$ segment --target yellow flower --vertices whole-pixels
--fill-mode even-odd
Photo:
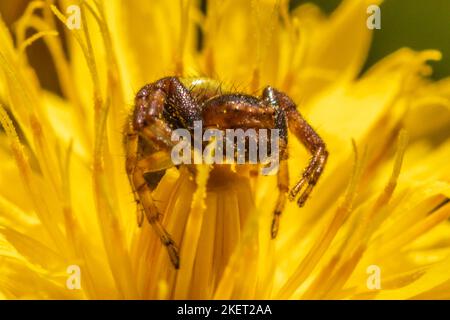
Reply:
[[[73,1],[32,1],[23,16],[15,25],[15,44],[5,24],[0,21],[0,121],[4,131],[0,135],[0,298],[104,299],[231,298],[309,299],[314,298],[343,299],[375,298],[379,299],[450,298],[450,164],[450,78],[433,83],[426,78],[431,72],[426,61],[440,59],[439,51],[398,50],[358,77],[370,44],[371,32],[366,26],[366,6],[378,1],[347,0],[328,18],[312,5],[303,5],[289,13],[286,1],[208,1],[206,15],[195,1],[128,1],[122,0],[74,2],[81,8],[81,29],[63,29],[67,36],[57,35],[57,25],[67,20],[66,9]],[[276,201],[276,177],[269,176],[249,177],[245,168],[221,169],[201,165],[195,182],[185,169],[169,169],[154,193],[165,225],[180,246],[181,268],[175,271],[163,247],[147,223],[138,229],[135,216],[136,207],[124,169],[122,126],[132,107],[133,95],[143,85],[168,75],[212,77],[237,90],[257,94],[269,84],[289,94],[326,142],[331,154],[325,172],[304,209],[289,202],[282,216],[278,239],[270,240],[271,215]],[[42,89],[25,56],[26,48],[42,36],[50,50],[63,96]],[[304,147],[290,138],[289,163],[291,179],[298,178],[309,157]],[[82,288],[69,286],[77,265]],[[202,30],[203,40],[198,50],[198,28]],[[30,27],[35,33],[26,39]]]

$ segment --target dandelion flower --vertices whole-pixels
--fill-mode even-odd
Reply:
[[[196,1],[160,1],[86,0],[79,3],[81,28],[58,28],[71,23],[67,10],[72,1],[32,1],[12,31],[0,21],[0,161],[0,298],[73,299],[214,299],[409,299],[450,298],[450,164],[450,79],[430,82],[428,61],[441,59],[436,50],[417,52],[404,48],[388,56],[359,76],[371,42],[371,32],[366,26],[366,7],[378,1],[346,0],[328,17],[313,5],[303,5],[289,12],[287,1],[207,1],[207,11],[201,10]],[[288,93],[327,143],[330,155],[326,170],[304,208],[288,203],[283,213],[278,238],[270,239],[271,216],[276,200],[276,177],[268,176],[251,177],[245,167],[215,168],[201,165],[195,181],[185,169],[169,169],[153,194],[166,226],[180,247],[181,267],[175,271],[161,243],[147,223],[138,228],[132,192],[125,173],[121,131],[136,91],[143,85],[169,75],[211,77],[242,92],[257,93],[268,84]],[[49,49],[63,94],[59,95],[43,89],[27,60],[26,49],[41,37]],[[289,169],[292,179],[300,176],[309,154],[292,138],[289,147]],[[68,282],[73,266],[78,267],[81,286],[71,288]],[[199,29],[203,37],[199,48]]]

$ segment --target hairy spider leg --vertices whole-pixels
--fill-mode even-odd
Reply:
[[[300,114],[297,110],[295,103],[285,94],[273,88],[267,87],[264,92],[268,92],[284,112],[287,119],[288,127],[295,136],[308,150],[312,156],[300,179],[289,192],[289,200],[293,201],[300,192],[297,202],[299,207],[303,207],[311,192],[316,184],[322,173],[328,157],[328,152],[325,143],[321,138]]]
[[[277,234],[278,234],[280,217],[284,209],[286,201],[287,193],[289,190],[289,175],[287,163],[287,159],[280,160],[279,170],[277,174],[277,187],[279,192],[275,208],[273,214],[273,218],[271,226],[271,235],[272,239],[276,238]]]
[[[180,128],[192,129],[194,121],[200,119],[199,107],[191,97],[189,92],[176,77],[168,77],[143,87],[136,96],[134,113],[128,124],[125,137],[127,158],[126,163],[126,170],[132,187],[135,192],[135,197],[138,207],[142,207],[144,213],[148,221],[160,239],[162,243],[167,249],[170,260],[176,269],[180,267],[179,250],[171,236],[161,223],[161,218],[151,193],[156,187],[166,169],[173,166],[170,156],[170,151],[173,146],[171,139],[171,133],[174,128]],[[151,152],[143,158],[139,149],[140,141],[147,143]],[[142,218],[138,218],[138,223],[142,224]]]
[[[157,177],[162,177],[159,173],[169,167],[174,165],[169,162],[172,160],[166,158],[164,152],[156,152],[148,156],[141,159],[138,156],[138,145],[139,133],[130,130],[127,134],[127,141],[126,146],[127,154],[126,169],[129,180],[132,187],[137,205],[138,215],[138,225],[142,226],[144,215],[160,239],[163,245],[166,246],[170,259],[175,268],[179,268],[179,259],[178,248],[170,235],[161,222],[160,215],[152,197],[152,192],[155,186],[149,184],[145,174],[157,175]],[[145,133],[148,137],[149,132]]]
[[[271,237],[276,238],[279,228],[280,217],[284,209],[289,188],[289,175],[287,162],[288,156],[288,143],[287,122],[285,110],[281,108],[277,99],[275,90],[270,87],[266,87],[263,91],[262,97],[264,101],[275,109],[275,127],[280,130],[280,145],[279,149],[280,153],[280,160],[279,169],[277,173],[277,181],[278,195],[276,205],[273,214],[273,218],[271,226]]]
[[[140,205],[140,201],[135,187],[133,182],[132,175],[137,161],[138,139],[138,134],[133,130],[132,126],[131,122],[127,122],[127,126],[125,132],[124,141],[126,156],[126,171],[130,185],[131,185],[135,202],[137,205],[137,223],[140,228],[143,223],[144,218],[143,209]]]

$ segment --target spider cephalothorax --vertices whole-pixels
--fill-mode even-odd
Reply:
[[[166,77],[143,87],[136,95],[134,109],[125,127],[126,169],[139,210],[138,223],[142,224],[144,215],[167,248],[171,260],[175,268],[179,268],[179,258],[177,246],[160,221],[160,215],[152,197],[152,192],[156,187],[167,169],[175,165],[171,158],[171,151],[175,143],[171,138],[173,131],[181,128],[193,131],[195,121],[202,121],[204,128],[213,127],[219,130],[234,128],[250,129],[279,129],[280,162],[277,174],[279,193],[274,213],[271,231],[272,238],[277,237],[279,218],[284,208],[286,198],[292,201],[298,196],[297,203],[302,208],[323,170],[328,156],[325,144],[319,136],[298,112],[295,103],[285,94],[269,86],[264,89],[260,97],[237,93],[222,93],[219,84],[214,80],[202,78],[192,79],[182,81],[176,77]],[[297,183],[289,190],[289,178],[287,164],[288,155],[287,151],[288,129],[299,139],[312,154],[311,160]],[[195,174],[195,168],[189,170]]]

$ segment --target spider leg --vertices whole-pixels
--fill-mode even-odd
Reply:
[[[179,268],[180,263],[178,247],[162,224],[158,210],[152,197],[152,191],[156,188],[166,169],[175,165],[171,158],[171,150],[175,143],[171,141],[172,131],[175,128],[193,129],[194,121],[201,119],[201,115],[199,106],[186,87],[175,77],[167,77],[146,85],[138,92],[135,98],[135,106],[129,122],[125,139],[126,145],[127,159],[126,170],[139,207],[167,250],[171,261],[175,268]],[[138,215],[138,224],[142,223],[143,218]]]
[[[280,162],[279,170],[277,174],[277,178],[278,196],[275,208],[273,214],[273,218],[271,228],[271,236],[273,239],[277,236],[279,228],[279,223],[280,217],[284,209],[286,201],[286,195],[289,189],[289,175],[287,163],[287,160],[282,159]]]
[[[138,209],[138,226],[142,225],[144,215],[167,250],[171,261],[175,268],[179,269],[179,257],[178,248],[171,236],[161,223],[161,218],[152,196],[152,192],[157,185],[162,176],[160,173],[164,173],[167,168],[173,166],[170,157],[170,153],[163,150],[157,151],[141,159],[138,158],[138,143],[139,135],[135,132],[131,130],[126,134],[126,148],[127,152],[126,169],[134,194]],[[146,177],[149,173],[158,179],[155,184],[151,184]],[[151,133],[155,130],[149,130],[143,133],[147,139],[152,139]]]
[[[312,155],[308,165],[303,172],[302,176],[300,179],[289,192],[289,200],[292,201],[300,194],[297,201],[298,206],[302,208],[321,175],[325,166],[328,156],[328,152],[325,144],[321,138],[301,115],[297,110],[295,103],[285,94],[269,87],[265,90],[272,90],[272,95],[277,103],[285,113],[287,118],[288,126],[297,139],[299,139]]]
[[[318,162],[321,157],[322,150],[318,150],[312,156],[308,165],[305,169],[302,174],[302,178],[298,181],[290,191],[289,194],[289,200],[292,202],[303,187],[309,188],[306,184],[312,177],[314,171],[317,166]]]
[[[294,134],[306,147],[311,152],[312,156],[308,165],[305,169],[299,181],[294,186],[289,193],[289,200],[292,201],[300,194],[297,201],[298,207],[303,207],[310,194],[321,175],[325,166],[328,156],[325,144],[318,134],[314,130],[298,112],[295,107],[288,112],[288,120],[289,126]]]
[[[125,141],[126,163],[126,171],[128,178],[130,184],[132,188],[135,201],[137,205],[137,223],[140,228],[143,223],[144,217],[143,210],[140,204],[140,200],[134,186],[133,179],[133,173],[136,166],[137,161],[138,149],[138,140],[139,138],[137,133],[132,129],[131,123],[126,127]]]
[[[287,100],[285,103],[289,127],[296,137],[302,142],[312,155],[308,165],[305,169],[300,179],[291,190],[289,194],[289,200],[293,201],[297,196],[300,193],[297,203],[299,207],[303,207],[310,194],[321,175],[325,166],[328,156],[328,152],[326,149],[326,145],[320,137],[296,109],[295,104],[286,96],[282,97]]]
[[[179,253],[179,249],[169,233],[161,223],[161,216],[152,197],[152,191],[156,188],[166,169],[172,167],[173,163],[170,155],[170,151],[174,144],[170,139],[171,129],[162,121],[156,118],[153,124],[143,129],[140,136],[147,141],[156,142],[158,146],[159,150],[154,152],[147,156],[137,161],[133,177],[133,182],[137,192],[146,217],[153,229],[160,239],[162,244],[166,247],[168,253],[171,261],[175,268],[178,269],[180,264]]]
[[[324,148],[319,147],[312,157],[308,166],[305,170],[300,180],[291,191],[289,195],[291,202],[302,188],[305,184],[306,186],[297,201],[298,207],[303,207],[311,192],[318,180],[322,173],[327,160],[328,152]]]
[[[287,149],[288,141],[287,125],[286,112],[281,107],[276,97],[276,92],[272,87],[267,87],[263,92],[263,98],[267,103],[275,108],[275,126],[280,132],[279,148],[280,156],[280,160],[279,169],[277,173],[277,181],[278,195],[276,205],[273,214],[273,218],[271,228],[271,236],[273,240],[278,235],[280,217],[284,209],[289,189],[289,175],[287,159],[288,159],[288,153]]]
[[[179,257],[178,248],[171,236],[162,224],[160,215],[152,197],[152,191],[145,178],[145,171],[137,165],[132,175],[132,179],[142,206],[146,217],[153,229],[156,233],[167,250],[171,261],[175,268],[179,269]]]

